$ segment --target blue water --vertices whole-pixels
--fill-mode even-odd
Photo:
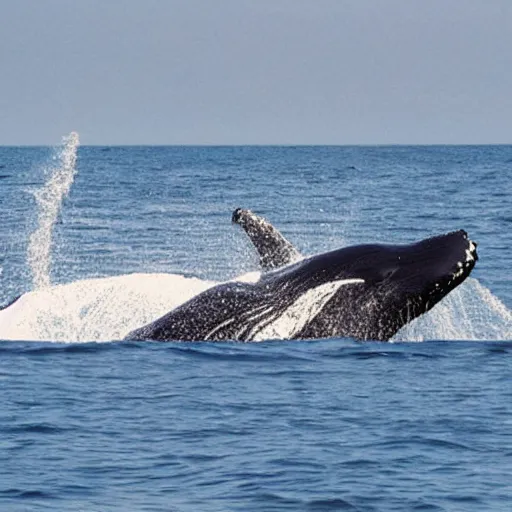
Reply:
[[[79,147],[75,181],[60,210],[53,232],[51,276],[52,283],[74,283],[71,294],[58,288],[25,306],[25,323],[34,311],[33,339],[0,341],[0,510],[175,511],[345,510],[502,511],[512,508],[512,290],[510,272],[512,265],[512,146],[438,147]],[[231,210],[241,205],[267,217],[305,254],[367,241],[409,242],[462,227],[477,241],[480,258],[471,278],[402,338],[426,340],[384,344],[335,339],[306,342],[272,341],[255,344],[76,342],[97,339],[97,331],[109,332],[113,321],[143,313],[125,310],[126,274],[135,273],[135,297],[155,308],[153,277],[163,283],[164,275],[223,280],[257,268],[257,259],[242,233],[230,223]],[[28,238],[40,222],[33,192],[42,187],[59,161],[54,148],[0,148],[0,304],[33,289],[31,270],[27,262]],[[81,295],[100,286],[84,279],[93,277],[109,286],[102,303],[78,328],[59,316],[64,308],[92,309]],[[8,332],[25,333],[23,321]],[[185,288],[168,291],[174,300]],[[105,302],[114,313],[108,318]]]

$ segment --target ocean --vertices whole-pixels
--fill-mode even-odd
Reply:
[[[0,306],[22,297],[0,313],[0,510],[12,511],[301,511],[506,511],[512,508],[512,146],[377,146],[80,147],[77,134],[70,134],[57,147],[0,147]],[[365,242],[406,243],[462,228],[478,243],[479,259],[471,277],[430,311],[401,330],[390,343],[335,339],[305,341],[269,340],[256,343],[142,343],[120,341],[129,331],[152,320],[215,283],[258,270],[258,256],[240,228],[230,222],[235,207],[249,208],[268,219],[305,255]]]

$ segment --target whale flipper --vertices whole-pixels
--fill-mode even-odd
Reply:
[[[302,258],[300,252],[288,241],[283,236],[276,228],[263,218],[246,209],[238,208],[233,212],[232,219],[233,223],[239,224],[243,228],[258,252],[260,259],[260,264],[263,270],[272,270],[296,261]]]

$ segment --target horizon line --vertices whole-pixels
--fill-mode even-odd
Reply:
[[[350,143],[344,144],[322,143],[236,143],[232,144],[226,143],[156,143],[100,144],[96,143],[90,144],[80,144],[81,147],[202,147],[206,148],[231,147],[333,147],[409,147],[413,146],[420,147],[458,146],[471,147],[494,146],[511,146],[512,142],[468,143],[446,143],[436,142],[434,143]],[[0,148],[15,147],[37,148],[42,147],[53,147],[59,145],[60,141],[52,144],[43,144],[39,143],[35,144],[0,144]]]

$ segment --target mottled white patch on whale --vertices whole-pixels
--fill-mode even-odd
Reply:
[[[279,315],[279,317],[263,327],[257,326],[251,331],[249,338],[255,341],[261,341],[271,339],[291,339],[297,333],[321,311],[326,304],[341,287],[353,284],[359,284],[364,283],[364,279],[356,278],[351,278],[329,282],[308,290],[303,294],[292,304]]]

